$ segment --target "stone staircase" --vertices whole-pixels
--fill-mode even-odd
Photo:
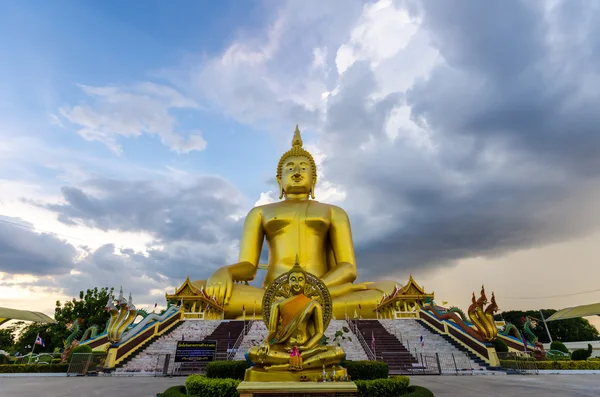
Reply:
[[[483,370],[488,368],[485,362],[470,352],[447,335],[441,335],[419,320],[413,319],[403,319],[399,320],[378,320],[386,330],[397,337],[410,352],[414,356],[418,359],[423,355],[429,355],[437,353],[450,358],[459,366],[468,367],[474,370]],[[422,347],[420,340],[422,335],[424,342]]]
[[[414,358],[402,343],[394,334],[389,332],[378,320],[356,320],[357,329],[370,347],[373,336],[375,339],[375,357],[389,365],[390,373],[403,373],[411,371],[419,362]]]
[[[447,335],[442,335],[436,332],[430,325],[423,321],[419,320],[413,320],[423,329],[435,338],[439,338],[446,342],[446,346],[450,346],[454,349],[453,351],[448,348],[447,352],[456,354],[460,353],[468,358],[471,363],[473,370],[491,370],[487,363],[469,350],[454,340],[454,339]]]
[[[347,338],[344,340],[338,340],[339,344],[344,350],[346,354],[346,360],[369,360],[363,348],[355,335],[351,332],[342,334]],[[331,320],[329,325],[324,335],[328,338],[329,343],[332,344],[336,332],[344,327],[350,328],[346,320]]]
[[[251,347],[259,345],[264,340],[267,335],[268,331],[265,324],[261,319],[257,321],[253,321],[248,332],[243,339],[233,359],[236,360],[245,360],[245,354]]]
[[[228,349],[233,347],[233,346],[240,335],[244,330],[245,321],[239,320],[235,320],[229,321],[225,320],[220,322],[210,335],[206,336],[204,340],[213,340],[217,342],[217,346],[215,360],[226,360]]]
[[[187,320],[182,322],[175,328],[151,341],[146,348],[141,348],[135,353],[122,362],[114,372],[119,373],[133,372],[140,373],[148,373],[161,372],[164,361],[164,355],[171,354],[171,366],[174,362],[174,356],[178,340],[203,340],[215,330],[221,321],[219,320],[208,320],[204,321],[192,320]]]

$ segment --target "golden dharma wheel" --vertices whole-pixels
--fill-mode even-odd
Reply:
[[[317,301],[321,305],[323,312],[323,321],[324,329],[327,329],[332,316],[332,300],[327,286],[317,277],[311,273],[305,272],[306,278],[306,284],[304,293],[307,297]],[[274,280],[267,288],[262,300],[262,317],[268,328],[272,304],[274,301],[281,300],[288,298],[292,295],[290,291],[288,280],[289,274],[286,272]]]

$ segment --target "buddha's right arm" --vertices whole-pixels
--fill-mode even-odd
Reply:
[[[254,207],[248,214],[244,223],[240,245],[240,252],[238,262],[227,267],[235,281],[250,281],[254,279],[258,266],[264,238],[264,231],[262,223],[262,209],[259,207]]]
[[[264,340],[268,343],[275,338],[277,331],[277,326],[279,318],[280,313],[279,312],[279,305],[277,304],[273,304],[272,306],[270,315],[269,320],[269,324],[267,324],[268,328],[268,334]]]

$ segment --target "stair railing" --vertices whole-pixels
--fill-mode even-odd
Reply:
[[[247,334],[251,326],[252,322],[253,321],[247,321],[246,323],[245,321],[242,331],[236,340],[234,344],[230,349],[230,350],[227,354],[226,360],[230,361],[234,358],[237,352],[237,350],[241,344],[244,338]]]
[[[368,359],[372,361],[376,361],[376,357],[374,352],[373,352],[368,344],[364,338],[362,334],[358,328],[357,321],[356,319],[356,322],[350,319],[347,320],[350,330],[355,334],[357,339],[363,348],[366,354]]]

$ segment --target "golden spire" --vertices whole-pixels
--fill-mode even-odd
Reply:
[[[299,261],[299,257],[297,253],[296,255],[295,262],[293,267],[290,269],[289,273],[291,273],[300,272],[305,273],[304,269],[300,266]]]
[[[303,142],[302,140],[300,131],[298,125],[296,125],[292,141],[292,147],[296,147],[297,146],[301,147],[303,146]]]

